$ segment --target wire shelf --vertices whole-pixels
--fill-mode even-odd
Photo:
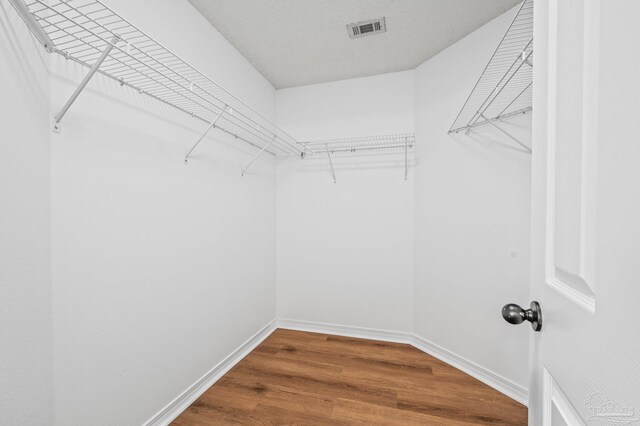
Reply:
[[[408,150],[414,146],[415,142],[415,135],[412,133],[402,133],[404,134],[383,135],[363,137],[346,138],[310,141],[300,143],[309,151],[314,154],[326,154],[328,159],[334,184],[337,182],[335,171],[332,159],[332,154],[339,152],[350,152],[379,150],[400,149],[404,151],[404,179],[407,180],[409,167],[408,154]]]
[[[300,155],[306,151],[296,140],[260,114],[99,1],[95,0],[28,0],[21,14],[28,12],[50,40],[50,45],[43,43],[50,50],[89,68],[99,63],[97,72],[137,91],[184,112],[273,155]],[[37,38],[40,29],[30,25]],[[11,0],[14,5],[21,0]],[[103,62],[97,62],[106,54]]]
[[[357,152],[355,151],[387,149],[399,149],[412,148],[415,143],[415,135],[411,133],[404,134],[384,135],[375,136],[348,138],[310,141],[300,143],[310,151],[314,153]]]
[[[448,133],[466,131],[472,128],[511,116],[532,111],[533,55],[533,8],[534,0],[524,0],[511,24],[452,125]]]

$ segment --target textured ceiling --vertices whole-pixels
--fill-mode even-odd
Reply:
[[[519,0],[189,0],[234,47],[277,89],[412,69],[489,21],[519,3]],[[346,29],[347,24],[381,16],[386,18],[387,32],[351,40]]]

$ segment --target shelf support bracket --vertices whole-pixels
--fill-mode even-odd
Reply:
[[[188,159],[191,154],[212,128],[214,128],[216,124],[217,121],[221,118],[225,111],[226,111],[227,107],[225,106],[216,117],[210,124],[204,132],[198,139],[196,142],[185,156],[184,161],[184,165],[188,164]]]
[[[261,149],[260,151],[242,171],[241,174],[243,177],[246,172],[251,166],[260,156],[266,149],[276,141],[277,137],[278,136],[274,136],[272,140]]]
[[[52,53],[55,48],[55,45],[47,34],[29,11],[24,1],[22,0],[10,0],[11,4],[27,25],[36,38],[43,46],[48,53]]]
[[[489,119],[482,114],[479,115],[484,119],[491,125],[502,133],[504,134],[514,141],[519,145],[524,148],[527,152],[531,153],[532,151],[531,149],[515,137],[497,125],[494,121],[494,120]]]
[[[533,63],[530,60],[530,55],[532,54],[533,50],[528,54],[523,50],[521,54],[521,59],[523,62],[531,67],[533,67]]]
[[[325,144],[325,146],[329,162],[333,179],[335,185],[336,181],[336,178],[334,169],[332,161],[331,153],[328,147],[328,144]]]
[[[405,158],[405,169],[404,180],[407,181],[408,175],[408,141],[406,137],[405,138],[404,154]]]
[[[60,127],[60,122],[66,113],[93,76],[98,70],[101,65],[106,59],[117,42],[120,41],[119,37],[114,36],[104,50],[99,58],[94,64],[62,108],[54,117],[55,122],[54,125],[54,130],[59,131]]]
[[[514,71],[510,73],[511,68],[503,75],[498,84],[491,92],[480,107],[480,108],[474,115],[471,121],[469,121],[465,134],[468,134],[470,130],[477,122],[499,96],[518,72],[523,65],[527,62],[533,53],[532,49],[528,54],[520,56],[522,62],[516,67]],[[528,46],[533,43],[533,38],[531,38],[527,45]],[[505,81],[504,79],[509,73],[511,74]],[[497,91],[498,87],[501,87]],[[515,63],[511,66],[515,65]]]

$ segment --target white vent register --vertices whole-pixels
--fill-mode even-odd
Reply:
[[[350,38],[352,39],[374,34],[386,32],[386,26],[385,19],[383,16],[382,18],[372,19],[349,24],[347,26]]]

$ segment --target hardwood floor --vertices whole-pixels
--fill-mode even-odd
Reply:
[[[174,426],[201,425],[247,424],[277,425],[282,424],[309,425],[381,424],[390,425],[466,425],[479,424],[502,425],[527,425],[527,408],[468,375],[408,345],[320,334],[278,329],[207,391],[174,421]]]

